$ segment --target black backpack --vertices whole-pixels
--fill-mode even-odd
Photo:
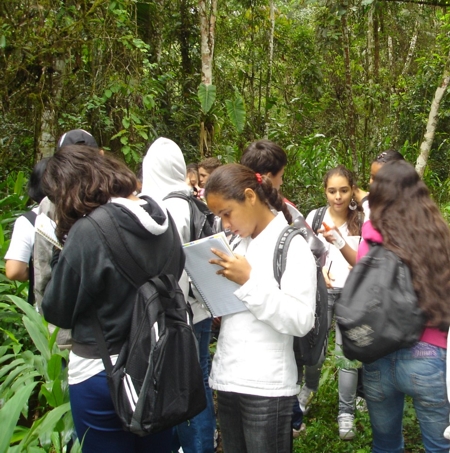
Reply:
[[[198,239],[210,236],[215,233],[214,226],[215,215],[210,211],[205,203],[194,196],[178,191],[175,191],[168,194],[164,199],[165,200],[172,198],[181,198],[188,202],[190,207],[190,230],[191,234],[190,241],[194,241]]]
[[[386,355],[399,349],[413,346],[419,340],[425,326],[425,317],[418,305],[417,296],[414,290],[409,269],[398,256],[380,244],[372,244],[368,253],[354,266],[347,279],[341,295],[335,306],[335,317],[342,334],[343,350],[345,356],[352,360],[356,359],[364,363],[370,363]]]
[[[294,352],[297,365],[299,369],[299,379],[301,374],[301,369],[303,365],[315,365],[319,360],[322,353],[326,351],[328,335],[328,322],[327,318],[328,304],[328,295],[325,281],[322,273],[321,256],[315,256],[316,261],[317,279],[315,322],[313,328],[303,337],[294,337]],[[298,228],[291,226],[287,226],[279,236],[275,250],[273,264],[275,278],[279,285],[285,269],[289,244],[294,236],[299,235],[308,242],[311,233],[305,228]]]
[[[174,276],[165,273],[164,268],[158,276],[150,278],[136,262],[121,239],[122,231],[114,218],[105,206],[101,206],[91,213],[89,217],[99,232],[110,252],[115,266],[125,278],[137,288],[137,292],[128,339],[121,349],[116,364],[112,365],[100,322],[95,309],[92,317],[96,339],[106,371],[113,404],[125,430],[141,436],[161,431],[177,425],[193,417],[206,408],[206,398],[202,372],[199,364],[190,308],[186,304],[183,294]],[[182,247],[173,221],[169,216],[174,239],[173,247]],[[166,269],[170,261],[172,253],[168,249]]]

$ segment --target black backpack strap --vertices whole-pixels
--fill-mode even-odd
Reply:
[[[193,200],[186,194],[180,191],[175,191],[170,193],[163,198],[163,200],[166,200],[172,198],[179,198],[184,200],[189,203],[190,217],[190,240],[191,242],[196,240],[195,230]]]
[[[112,256],[114,263],[121,274],[134,286],[138,288],[150,277],[146,271],[138,264],[127,246],[125,238],[122,230],[114,217],[105,206],[100,206],[87,217],[100,232],[103,239]],[[170,249],[167,254],[167,260],[160,273],[164,274],[169,266],[174,252]],[[173,233],[178,235],[173,220],[167,211],[169,222],[169,227],[172,228]],[[176,242],[174,242],[172,247],[176,247]]]
[[[315,211],[315,212],[312,224],[312,229],[315,234],[317,234],[317,232],[320,228],[322,224],[328,206],[324,206],[319,208]]]
[[[100,232],[100,236],[109,250],[117,269],[124,277],[128,281],[138,289],[150,277],[138,264],[128,249],[122,232],[116,220],[105,206],[101,206],[96,209],[87,217],[98,231]],[[93,306],[93,327],[99,351],[107,373],[109,375],[113,368],[106,342],[96,308]],[[161,272],[162,275],[170,264],[173,253],[170,250],[167,254],[168,258]],[[168,214],[169,224],[174,234],[178,234],[175,228],[174,222],[169,213]]]
[[[273,264],[273,269],[275,278],[280,286],[282,276],[285,270],[286,265],[287,255],[290,243],[295,235],[300,235],[303,237],[299,229],[291,226],[287,226],[282,232],[278,238],[274,253]]]
[[[33,256],[31,256],[28,264],[29,274],[29,281],[28,296],[27,300],[30,305],[34,305],[35,300],[34,293],[34,269]],[[34,211],[30,210],[21,215],[25,218],[34,226],[36,221],[37,215]]]
[[[34,211],[30,210],[31,211],[28,211],[21,215],[23,215],[34,227],[37,215]]]

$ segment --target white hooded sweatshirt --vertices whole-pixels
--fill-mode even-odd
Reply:
[[[191,188],[185,183],[186,175],[186,164],[181,150],[175,142],[165,137],[160,137],[151,144],[143,161],[142,170],[142,194],[150,196],[155,199],[162,199],[172,192],[176,191],[185,193],[187,195],[191,195]],[[180,198],[171,198],[163,201],[163,203],[170,213],[175,223],[181,239],[182,243],[190,242],[190,213],[189,204],[184,200]],[[211,316],[203,304],[188,296],[189,290],[189,283],[186,271],[184,271],[179,283],[185,297],[189,302],[192,308],[194,316],[194,324],[199,322]]]

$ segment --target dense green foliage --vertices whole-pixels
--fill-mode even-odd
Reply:
[[[53,150],[55,141],[63,131],[81,126],[91,131],[103,147],[123,155],[132,168],[136,168],[151,141],[162,135],[175,139],[184,151],[187,162],[199,160],[200,124],[213,132],[211,153],[226,161],[237,160],[248,141],[266,136],[280,143],[290,154],[290,164],[285,192],[306,213],[319,202],[321,178],[325,169],[337,163],[344,163],[355,170],[363,187],[367,184],[370,161],[382,150],[392,146],[402,151],[411,162],[415,162],[435,89],[440,83],[449,52],[449,17],[442,8],[408,3],[348,0],[338,3],[321,0],[303,3],[290,0],[235,0],[218,3],[212,85],[202,87],[198,1],[193,0],[155,1],[116,0],[110,1],[11,0],[0,4],[0,66],[3,76],[0,82],[0,157],[4,173],[30,168],[40,154]],[[445,206],[448,202],[448,100],[444,97],[428,168],[425,177],[437,200]],[[274,3],[274,32],[271,36],[270,5]]]
[[[11,174],[0,188],[0,204],[1,208],[0,221],[0,332],[1,336],[0,357],[0,424],[2,431],[0,438],[0,452],[20,453],[25,451],[42,452],[61,452],[71,439],[73,428],[68,395],[67,368],[68,351],[60,351],[55,342],[58,328],[50,335],[46,321],[26,300],[28,285],[9,281],[4,274],[4,256],[9,245],[11,228],[16,217],[25,210],[28,198],[24,193],[24,178],[22,172],[14,179]],[[78,441],[70,451],[74,453],[80,451]]]
[[[218,2],[212,85],[202,84],[198,1],[190,0],[65,0],[10,0],[0,2],[0,154],[2,165],[0,173],[0,329],[3,341],[0,350],[0,424],[7,434],[1,441],[26,444],[38,451],[60,451],[71,430],[64,367],[65,354],[58,350],[42,319],[23,303],[28,285],[10,282],[3,274],[3,257],[7,249],[12,222],[29,202],[23,191],[24,176],[42,155],[54,151],[56,138],[69,129],[81,127],[91,131],[102,147],[122,156],[136,170],[149,144],[159,136],[167,136],[180,144],[187,162],[200,160],[200,125],[212,132],[212,148],[206,151],[226,162],[238,160],[247,143],[265,136],[279,143],[290,156],[282,191],[305,214],[325,202],[321,179],[328,168],[342,163],[356,171],[360,185],[367,189],[370,161],[381,151],[394,146],[413,164],[417,159],[433,97],[448,63],[450,17],[444,8],[403,2],[359,1],[227,0]],[[354,442],[339,442],[335,417],[337,410],[336,370],[333,361],[327,361],[321,389],[307,422],[306,436],[295,442],[299,451],[369,451],[370,431],[366,414],[358,414],[359,436]],[[434,142],[424,179],[445,214],[450,215],[449,96],[442,100]],[[417,427],[409,405],[406,410],[408,449],[419,453]],[[5,413],[14,415],[5,429],[3,423]],[[275,12],[273,36],[270,10],[273,3]]]

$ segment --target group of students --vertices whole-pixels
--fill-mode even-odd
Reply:
[[[113,363],[126,338],[136,289],[117,271],[105,245],[86,217],[104,203],[112,203],[128,249],[151,278],[161,272],[165,249],[171,241],[169,222],[175,222],[182,242],[189,242],[189,205],[180,198],[163,199],[174,190],[189,193],[196,186],[195,173],[187,171],[182,151],[171,139],[159,138],[150,146],[143,162],[141,194],[136,194],[137,178],[123,163],[81,142],[61,147],[48,162],[42,181],[43,190],[53,204],[57,221],[56,234],[65,247],[53,256],[53,272],[42,302],[43,315],[50,323],[72,330],[72,348],[68,364],[70,398],[76,430],[85,452],[170,452],[182,447],[184,453],[214,452],[215,419],[211,388],[217,391],[218,418],[224,453],[271,453],[292,451],[292,439],[302,428],[302,412],[307,410],[313,393],[317,391],[324,354],[317,365],[303,370],[304,386],[299,386],[292,337],[308,334],[314,323],[316,296],[316,262],[305,240],[296,235],[289,246],[285,269],[279,286],[273,273],[274,248],[281,231],[301,213],[279,193],[287,158],[281,147],[267,140],[257,140],[244,151],[240,164],[221,165],[202,175],[207,166],[199,165],[200,195],[220,221],[223,229],[231,233],[234,246],[233,257],[212,249],[210,263],[219,266],[218,274],[241,285],[235,293],[248,310],[223,317],[211,371],[208,352],[211,318],[200,298],[190,290],[189,280],[180,263],[174,263],[166,272],[174,274],[192,307],[208,401],[205,411],[176,429],[140,437],[122,430],[110,398],[104,367],[95,344],[91,315],[94,306],[99,313]],[[341,165],[329,171],[323,180],[327,204],[317,234],[328,250],[323,270],[328,289],[328,327],[332,325],[333,311],[351,267],[367,251],[369,242],[380,242],[395,253],[410,267],[414,286],[427,319],[422,338],[414,347],[397,351],[362,368],[364,394],[372,426],[374,453],[403,452],[402,417],[405,394],[413,398],[426,452],[449,452],[450,442],[443,435],[449,421],[450,406],[446,394],[446,359],[447,333],[450,322],[450,230],[413,167],[392,149],[380,154],[371,166],[370,193],[363,200],[350,171]],[[339,370],[339,436],[349,440],[355,435],[354,417],[358,372],[355,366]],[[336,326],[336,355],[340,354],[341,334]],[[317,213],[312,211],[305,219],[311,226]]]

